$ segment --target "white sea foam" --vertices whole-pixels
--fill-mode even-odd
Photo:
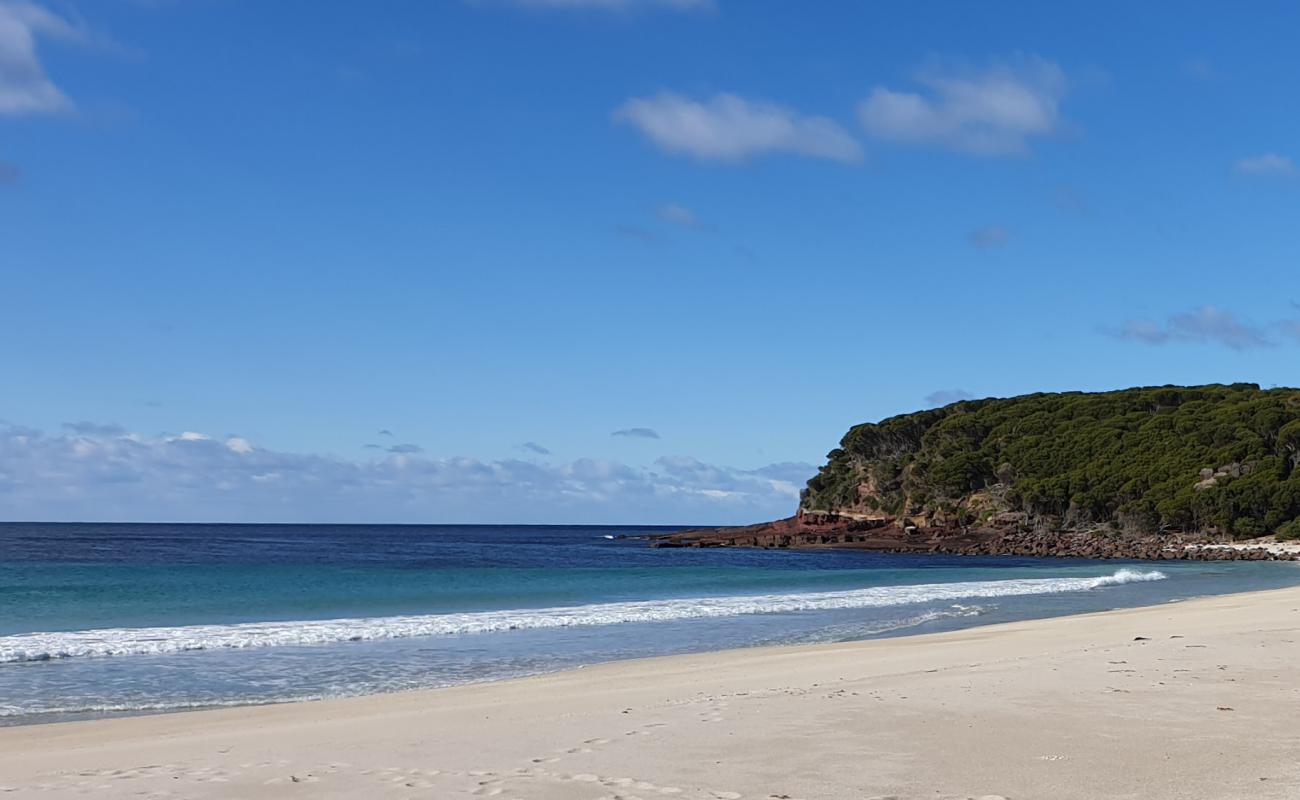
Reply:
[[[208,649],[317,645],[368,640],[497,632],[515,630],[667,621],[806,611],[884,607],[933,602],[1087,591],[1108,586],[1166,579],[1162,572],[1122,569],[1107,576],[961,582],[877,587],[843,591],[686,598],[605,603],[578,606],[423,615],[145,628],[130,628],[20,634],[0,637],[0,664],[93,656],[165,654]]]
[[[868,626],[844,624],[823,628],[793,637],[784,636],[762,641],[761,644],[796,644],[853,641],[868,637],[910,629],[941,620],[965,618],[980,616],[987,612],[984,606],[953,604],[945,608],[925,610],[921,613]]]
[[[362,692],[352,693],[286,695],[281,697],[220,699],[187,701],[183,700],[154,702],[88,703],[84,705],[58,705],[40,706],[0,705],[0,719],[47,715],[51,717],[82,715],[147,713],[234,707],[292,702],[303,702],[350,697]]]
[[[376,693],[374,684],[362,681],[325,692],[276,694],[261,696],[252,695],[229,698],[152,700],[112,702],[88,702],[84,704],[60,704],[57,698],[38,698],[34,704],[0,704],[0,727],[18,720],[26,722],[104,715],[150,713],[337,699]],[[985,613],[984,607],[953,604],[946,609],[929,610],[919,614],[868,627],[842,626],[818,631],[808,636],[772,639],[758,644],[805,644],[849,641],[908,629],[943,619],[974,617]],[[414,683],[401,687],[427,689],[506,678],[516,678],[539,674],[546,669],[524,669],[487,677],[476,678],[459,676],[455,679]],[[42,706],[47,699],[55,701]],[[379,691],[393,691],[391,687]]]

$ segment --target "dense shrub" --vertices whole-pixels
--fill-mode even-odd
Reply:
[[[1293,520],[1279,527],[1276,538],[1280,541],[1288,541],[1300,539],[1300,520]]]
[[[803,495],[804,508],[830,510],[864,506],[899,513],[924,513],[996,484],[1005,490],[1005,501],[1016,511],[1073,522],[1104,522],[1155,529],[1220,530],[1243,538],[1285,528],[1300,515],[1300,389],[1260,389],[1252,384],[1143,388],[1101,393],[1035,394],[1005,399],[974,400],[852,427]],[[876,489],[869,502],[858,489],[865,482]]]

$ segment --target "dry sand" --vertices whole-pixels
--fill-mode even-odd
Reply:
[[[1097,614],[977,628],[960,632],[849,644],[757,649],[626,662],[495,684],[324,702],[0,729],[0,797],[83,796],[267,798],[650,798],[775,800],[789,798],[1011,798],[1017,800],[1124,798],[1298,798],[1300,785],[1300,588]]]

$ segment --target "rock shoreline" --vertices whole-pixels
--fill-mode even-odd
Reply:
[[[853,519],[827,514],[803,514],[777,521],[741,527],[688,530],[650,537],[652,547],[747,547],[769,549],[843,548],[892,553],[929,553],[955,555],[1008,555],[1045,557],[1108,559],[1226,561],[1299,561],[1296,550],[1269,543],[1236,542],[1230,546],[1207,538],[1179,534],[1163,535],[1132,535],[1110,530],[1025,530],[1018,527],[985,528],[917,527],[890,520]]]

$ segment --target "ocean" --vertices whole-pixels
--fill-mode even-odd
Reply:
[[[1071,559],[881,554],[843,550],[654,549],[639,537],[673,528],[584,526],[49,524],[0,523],[0,725],[336,697],[502,679],[621,659],[763,645],[841,641],[949,630],[990,623],[1160,603],[1193,597],[1300,584],[1300,564],[1281,562],[1106,562]]]

